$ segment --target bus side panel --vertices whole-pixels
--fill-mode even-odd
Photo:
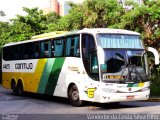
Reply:
[[[3,61],[3,65],[9,64],[11,66],[7,69],[3,69],[2,72],[2,78],[3,86],[6,88],[10,89],[11,87],[11,81],[13,78],[16,82],[17,84],[18,80],[21,80],[23,84],[23,87],[24,91],[32,92],[37,93],[38,86],[44,66],[46,64],[46,60],[48,59],[40,59],[38,60],[31,60],[15,61]],[[27,63],[32,63],[33,66],[31,68],[22,66],[22,62],[24,65],[24,63],[29,64]]]
[[[56,87],[60,72],[61,72],[62,67],[65,60],[65,58],[55,58],[54,60],[52,59],[48,59],[43,71],[43,73],[42,73],[38,89],[38,91],[37,89],[38,93],[44,94],[53,95],[54,91],[55,91],[55,87]]]
[[[66,58],[62,69],[58,80],[56,88],[54,94],[54,96],[67,97],[68,97],[68,88],[71,83],[75,84],[77,87],[79,92],[79,96],[81,100],[90,101],[99,101],[100,94],[98,93],[100,92],[99,89],[100,89],[99,86],[100,82],[99,81],[95,81],[91,79],[85,71],[83,63],[81,59],[82,58],[77,58],[69,57],[67,58]]]
[[[80,85],[79,81],[81,80],[81,76],[80,72],[82,71],[81,66],[82,68],[83,64],[81,64],[81,60],[80,58],[70,57],[66,57],[65,61],[59,76],[58,80],[57,85],[54,92],[54,96],[67,97],[68,97],[68,92],[67,94],[68,90],[69,84],[72,83],[76,84],[78,86]]]
[[[11,89],[11,77],[9,76],[13,76],[10,74],[12,73],[2,72],[2,85],[4,88]]]

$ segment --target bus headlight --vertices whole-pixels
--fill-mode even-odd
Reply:
[[[102,88],[103,91],[109,93],[116,93],[117,91],[117,90],[106,88]]]
[[[149,88],[147,87],[143,88],[142,89],[143,93],[144,92],[149,90]]]

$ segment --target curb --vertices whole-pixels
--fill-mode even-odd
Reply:
[[[157,98],[150,98],[146,101],[153,102],[160,102],[160,98],[159,97]]]

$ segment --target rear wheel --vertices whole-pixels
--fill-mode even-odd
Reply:
[[[74,106],[78,106],[77,107],[81,106],[83,101],[79,99],[79,93],[78,89],[76,85],[74,85],[70,87],[69,90],[68,96],[71,104]]]
[[[18,81],[17,87],[17,91],[19,96],[23,96],[24,94],[23,85],[21,81]]]
[[[11,82],[11,87],[13,95],[18,95],[18,93],[16,83],[13,79]]]

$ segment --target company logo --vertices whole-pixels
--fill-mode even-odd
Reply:
[[[97,88],[88,88],[87,90],[87,94],[89,98],[93,98],[94,97],[94,93],[96,89]]]

